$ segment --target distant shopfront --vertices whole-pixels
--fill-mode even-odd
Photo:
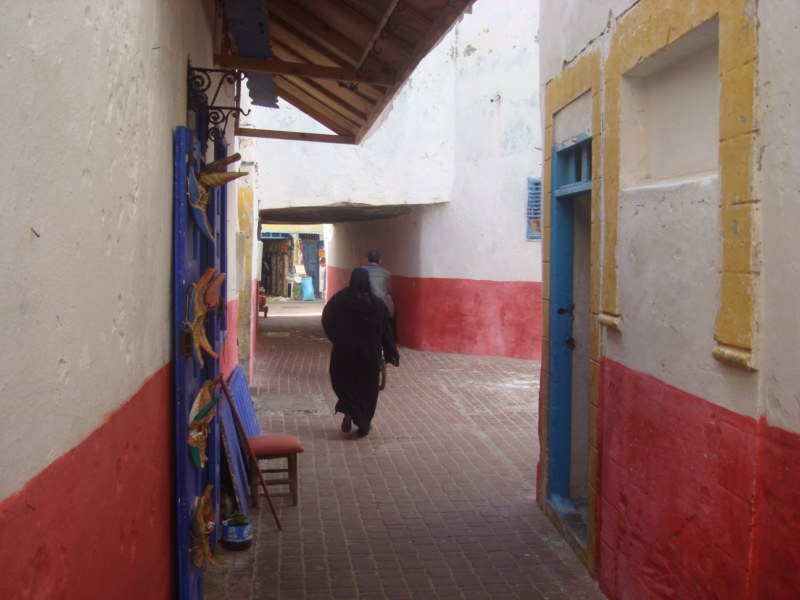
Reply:
[[[311,278],[314,298],[324,297],[325,287],[325,250],[322,225],[299,226],[261,225],[260,238],[262,245],[262,261],[261,286],[268,296],[301,299],[300,284],[304,278]]]

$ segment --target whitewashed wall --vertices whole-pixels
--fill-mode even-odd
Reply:
[[[667,54],[643,62],[624,79],[621,92],[620,167],[621,192],[617,254],[619,273],[619,304],[624,322],[622,335],[607,331],[607,356],[639,371],[648,372],[667,383],[735,411],[755,417],[757,409],[758,378],[720,364],[711,356],[718,305],[722,252],[720,225],[719,145],[720,93],[717,24],[711,23],[672,45],[695,48],[686,57],[669,62]]]
[[[620,206],[617,260],[620,275],[618,293],[624,324],[622,333],[607,332],[605,355],[634,369],[649,373],[670,384],[742,414],[755,415],[759,381],[750,374],[719,364],[711,355],[717,305],[722,253],[719,230],[719,178],[715,174],[697,178],[623,190]]]
[[[800,141],[800,75],[790,66],[800,50],[800,39],[797,34],[800,23],[800,4],[791,0],[770,0],[758,3],[759,33],[758,44],[759,60],[760,146],[756,151],[761,158],[756,175],[762,201],[762,303],[763,385],[762,392],[765,412],[771,424],[796,432],[800,432],[800,371],[798,367],[800,340],[800,235],[800,153],[797,146]]]
[[[199,66],[211,66],[211,30],[213,3],[188,0],[128,2],[57,2],[45,1],[5,2],[0,27],[0,110],[4,141],[0,163],[0,206],[6,220],[0,242],[0,272],[7,289],[0,296],[0,411],[4,415],[0,429],[0,499],[9,495],[56,458],[78,443],[170,360],[170,333],[173,128],[186,120],[186,70],[189,57]]]
[[[363,203],[371,205],[439,202],[449,198],[453,175],[454,116],[452,112],[453,72],[449,45],[441,44],[429,55],[391,105],[383,120],[359,146],[255,139],[253,143],[261,172],[257,194],[261,207],[312,206],[343,202]],[[279,101],[279,110],[255,108],[248,117],[243,118],[243,125],[268,129],[327,133],[331,132],[284,101]]]
[[[585,0],[542,1],[540,28],[540,37],[547,42],[541,45],[541,84],[545,84],[560,73],[565,62],[570,62],[588,49],[594,46],[597,41],[601,43],[610,36],[603,36],[613,25],[615,20],[640,0],[605,0],[601,2]]]
[[[475,2],[472,15],[465,18],[455,32],[457,74],[455,93],[456,135],[455,168],[451,205],[431,210],[421,222],[423,238],[427,243],[418,275],[425,277],[456,277],[502,281],[541,281],[541,243],[526,240],[527,176],[541,176],[541,132],[539,127],[537,3],[517,0]]]
[[[800,85],[800,77],[789,67],[800,46],[796,33],[800,19],[800,4],[790,0],[757,2],[758,36],[758,169],[754,177],[755,197],[762,199],[759,209],[760,233],[755,237],[761,263],[759,327],[757,335],[759,375],[754,376],[720,365],[710,357],[716,311],[721,254],[717,176],[707,173],[653,185],[639,177],[620,174],[624,190],[620,205],[620,234],[618,250],[620,307],[624,318],[623,334],[605,333],[606,352],[610,357],[740,413],[753,416],[765,414],[771,424],[793,431],[800,431],[800,372],[797,368],[797,349],[800,345],[800,314],[796,308],[800,290],[800,242],[796,231],[800,220],[800,154],[797,149],[800,114],[796,99]],[[543,3],[541,28],[542,48],[542,85],[558,74],[564,64],[589,49],[604,52],[617,18],[636,2],[627,0],[594,3],[573,0]],[[711,146],[695,145],[661,157],[660,167],[669,169],[688,156],[707,155]],[[684,130],[662,131],[678,136],[705,128],[716,119],[689,122],[695,115],[683,105],[687,117]],[[622,143],[622,168],[634,171]],[[680,98],[669,101],[673,108],[680,102]]]
[[[411,214],[396,219],[336,226],[328,258],[332,265],[347,268],[363,263],[366,252],[374,246],[383,252],[385,265],[397,274],[416,277],[438,277],[517,281],[541,281],[541,243],[526,240],[527,176],[541,176],[541,133],[539,125],[537,3],[521,0],[484,0],[475,3],[471,14],[467,14],[418,67],[378,126],[358,149],[294,142],[259,142],[264,169],[259,197],[261,207],[354,201],[372,204],[433,204],[414,208]],[[298,126],[278,116],[271,125]]]

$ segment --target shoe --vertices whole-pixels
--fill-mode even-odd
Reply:
[[[364,428],[359,427],[358,430],[358,435],[361,437],[365,437],[369,434],[370,428],[369,426]]]
[[[341,428],[342,432],[347,433],[351,432],[352,424],[352,417],[349,415],[345,414],[342,423]]]

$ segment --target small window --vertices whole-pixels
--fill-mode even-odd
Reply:
[[[264,240],[269,239],[284,239],[291,234],[286,232],[270,231],[266,231],[262,230],[260,233],[260,239]]]
[[[527,227],[527,239],[537,240],[541,239],[542,229],[542,185],[541,178],[528,178]]]
[[[560,149],[556,150],[553,168],[553,197],[558,198],[566,198],[585,193],[590,193],[592,186],[592,171],[591,138],[584,137],[578,141],[572,140]]]

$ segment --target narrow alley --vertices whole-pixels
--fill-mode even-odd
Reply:
[[[210,600],[280,599],[284,600],[339,599],[591,599],[604,597],[568,546],[535,504],[535,471],[539,453],[537,431],[538,362],[519,359],[424,352],[401,348],[401,368],[389,368],[387,387],[381,394],[372,431],[366,439],[339,431],[340,417],[331,416],[335,400],[327,375],[329,345],[319,324],[323,302],[271,302],[268,317],[259,319],[257,361],[252,393],[263,431],[298,435],[306,450],[300,457],[300,500],[294,508],[289,498],[275,498],[284,528],[278,532],[263,498],[255,517],[254,545],[245,552],[216,551],[217,567],[207,567],[205,597]]]

